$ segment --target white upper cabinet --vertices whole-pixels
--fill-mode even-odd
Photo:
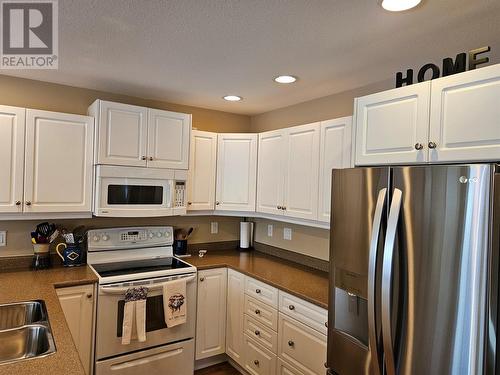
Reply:
[[[97,155],[96,164],[104,164],[130,166],[140,166],[145,167],[147,164],[147,118],[148,112],[147,108],[124,104],[97,100],[90,108],[89,113],[95,117],[97,122]]]
[[[28,109],[26,113],[26,135],[24,197],[24,212],[90,212],[92,196],[92,172],[94,121],[93,117]]]
[[[355,99],[356,142],[355,165],[361,165],[409,163],[427,162],[427,151],[429,120],[430,94],[430,81],[386,91]]]
[[[280,215],[284,215],[282,208],[284,200],[284,172],[286,164],[285,158],[286,136],[286,130],[282,129],[281,130],[271,131],[259,134],[258,168],[257,203],[256,211],[260,212]]]
[[[153,109],[149,109],[148,126],[148,167],[178,169],[188,169],[189,149],[191,125],[191,115],[187,114]]]
[[[320,167],[319,188],[318,221],[330,222],[332,169],[350,168],[351,162],[352,116],[325,121],[321,123],[320,148]]]
[[[492,160],[496,161],[500,160],[500,64],[499,64],[434,80],[431,85],[432,94],[429,138],[430,146],[437,146],[429,149],[429,158],[431,162]]]
[[[89,114],[95,117],[97,122],[96,164],[178,169],[188,169],[189,149],[191,125],[191,115],[187,114],[166,111],[119,103],[97,100],[89,108]]]
[[[23,208],[22,204],[23,200],[24,143],[25,131],[25,109],[23,108],[0,106],[0,212],[5,213],[13,213],[22,212]]]
[[[256,187],[257,151],[257,134],[244,134],[229,133],[218,135],[217,164],[216,205],[216,210],[251,211],[255,211]]]
[[[315,220],[317,219],[318,196],[319,156],[320,130],[320,123],[314,123],[305,125],[292,127],[286,129],[287,134],[286,151],[285,157],[286,163],[286,167],[284,191],[284,206],[283,210],[286,216]]]
[[[188,191],[188,210],[213,210],[215,202],[216,176],[217,140],[217,133],[193,130],[192,134],[190,150],[190,161],[187,187]]]

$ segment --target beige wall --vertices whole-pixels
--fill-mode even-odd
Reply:
[[[79,114],[86,114],[90,104],[97,99],[102,99],[155,108],[189,113],[193,114],[193,127],[202,130],[220,132],[247,132],[251,130],[249,116],[235,114],[195,107],[182,105],[99,91],[56,84],[0,75],[0,104],[7,105]]]
[[[51,221],[71,230],[80,225],[84,225],[90,228],[98,228],[122,226],[170,225],[176,228],[185,228],[194,227],[193,232],[189,239],[189,243],[197,243],[239,240],[239,226],[240,218],[230,217],[215,217],[193,216],[185,217],[141,218],[98,218],[66,220],[55,220]],[[7,247],[0,247],[0,257],[5,256],[33,255],[30,239],[30,232],[33,231],[40,220],[35,221],[0,221],[0,230],[7,230]],[[218,234],[210,234],[210,223],[213,221],[218,222]]]

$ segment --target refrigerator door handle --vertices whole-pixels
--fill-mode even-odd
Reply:
[[[382,219],[386,202],[387,188],[379,190],[373,221],[370,243],[369,258],[368,281],[368,321],[369,343],[370,348],[374,375],[380,375],[379,350],[376,334],[375,302],[376,294],[376,272],[378,252],[378,245]]]
[[[381,318],[383,343],[387,375],[396,375],[396,368],[394,356],[393,343],[391,325],[391,288],[392,270],[396,235],[401,207],[402,199],[402,191],[396,188],[393,193],[393,197],[390,208],[385,241],[382,268]]]

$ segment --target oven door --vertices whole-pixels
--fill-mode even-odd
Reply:
[[[168,216],[173,214],[174,172],[168,170],[150,169],[135,167],[122,167],[96,166],[96,199],[94,213],[97,216],[126,217],[137,217]]]
[[[196,305],[196,274],[186,274],[181,276],[175,276],[132,282],[103,285],[99,285],[97,314],[96,337],[96,359],[98,360],[121,354],[195,337]],[[149,291],[146,303],[146,341],[142,342],[132,339],[129,345],[121,345],[124,305],[124,297],[128,288],[141,286],[148,287]],[[187,310],[187,323],[167,329],[164,317],[162,284],[167,281],[179,278],[186,278]]]

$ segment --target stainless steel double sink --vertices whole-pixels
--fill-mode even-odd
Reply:
[[[33,358],[46,356],[55,353],[56,349],[49,323],[46,307],[44,301],[40,300],[21,302],[0,305],[0,364],[15,362]]]

